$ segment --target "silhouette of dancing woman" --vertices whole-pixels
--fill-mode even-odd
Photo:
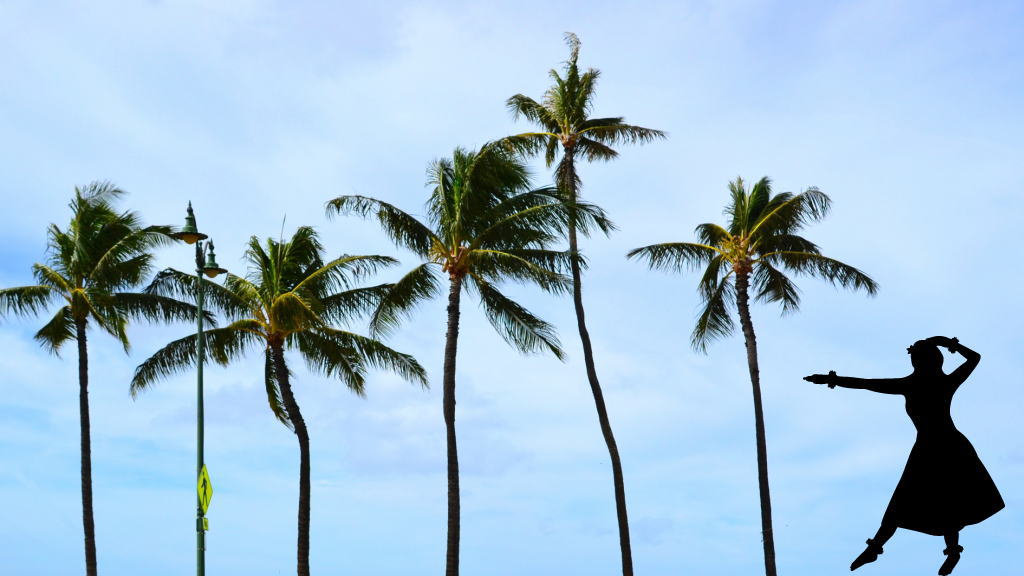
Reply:
[[[917,437],[900,480],[887,507],[876,535],[867,541],[867,548],[850,564],[851,571],[876,560],[883,551],[882,547],[894,534],[898,527],[944,537],[946,559],[938,571],[940,575],[950,575],[960,558],[959,531],[966,526],[983,521],[1003,508],[1004,503],[993,481],[967,438],[955,428],[950,413],[952,396],[980,362],[978,353],[960,344],[956,338],[935,336],[915,342],[908,350],[914,370],[907,377],[890,379],[866,379],[837,376],[833,370],[828,374],[816,374],[803,378],[812,383],[868,390],[881,393],[903,395],[906,399],[906,410],[917,430]],[[938,345],[945,347],[952,353],[960,353],[967,360],[948,375],[941,371],[943,357]]]

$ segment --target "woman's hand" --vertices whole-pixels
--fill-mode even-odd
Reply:
[[[815,374],[802,378],[806,381],[817,384],[827,384],[830,388],[834,388],[836,384],[837,376],[835,371],[831,371],[827,374]]]
[[[933,336],[926,339],[924,341],[935,345],[942,346],[948,348],[955,345],[955,339],[943,336]]]

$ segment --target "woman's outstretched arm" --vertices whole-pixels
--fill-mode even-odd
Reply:
[[[855,389],[863,389],[886,394],[904,394],[907,378],[895,378],[869,379],[838,376],[833,370],[826,374],[816,374],[804,377],[804,380],[817,384],[826,384],[831,388],[837,386]]]

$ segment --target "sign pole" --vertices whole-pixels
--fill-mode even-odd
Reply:
[[[196,248],[197,282],[197,306],[198,310],[197,321],[197,453],[197,482],[201,479],[204,467],[204,419],[203,386],[204,343],[203,332],[203,292],[202,277],[203,271],[202,242],[197,242]],[[205,513],[201,495],[197,493],[197,519],[196,523],[197,541],[197,576],[205,576]]]

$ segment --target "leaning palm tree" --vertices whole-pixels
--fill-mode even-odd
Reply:
[[[428,171],[432,191],[427,203],[428,220],[422,221],[392,205],[373,198],[351,195],[338,197],[327,203],[328,215],[353,213],[377,218],[386,234],[398,245],[410,250],[425,261],[396,283],[390,295],[383,299],[370,324],[377,331],[389,331],[411,311],[410,304],[439,295],[438,268],[448,276],[447,328],[443,372],[443,409],[447,440],[448,518],[446,576],[459,575],[460,508],[459,473],[455,424],[455,382],[461,294],[466,289],[478,296],[487,318],[505,341],[525,354],[546,350],[561,359],[564,355],[552,327],[500,292],[496,286],[501,279],[532,283],[549,292],[565,292],[569,281],[561,272],[568,266],[569,254],[546,248],[564,233],[569,212],[551,188],[529,189],[528,173],[520,160],[502,147],[486,145],[476,152],[457,148],[452,157],[433,161]],[[600,211],[585,203],[579,209],[581,226],[610,226]]]
[[[520,151],[534,153],[544,150],[545,163],[550,167],[561,152],[555,173],[558,191],[572,210],[580,200],[581,181],[575,167],[577,156],[589,161],[610,161],[619,155],[611,146],[619,144],[637,144],[665,138],[667,134],[663,131],[626,124],[623,117],[590,117],[595,88],[600,72],[592,68],[580,75],[577,64],[580,42],[574,34],[566,33],[565,37],[570,49],[570,58],[565,64],[564,77],[552,69],[549,74],[555,84],[547,90],[541,103],[521,94],[510,97],[506,103],[516,119],[521,116],[537,125],[540,131],[523,133],[507,138],[506,143]],[[581,284],[581,260],[578,245],[578,232],[574,218],[569,220],[568,240],[571,259],[572,294],[587,376],[592,390],[601,429],[611,460],[619,533],[623,575],[632,576],[633,571],[622,465],[597,374],[590,337],[586,326]]]
[[[679,271],[689,268],[705,268],[698,287],[703,307],[691,337],[691,346],[705,354],[710,340],[730,335],[734,328],[731,314],[734,307],[738,310],[747,353],[747,360],[753,391],[759,486],[766,576],[776,576],[775,556],[767,464],[767,454],[756,341],[749,308],[749,291],[752,282],[757,301],[778,302],[784,314],[796,311],[800,301],[797,287],[784,272],[819,277],[844,288],[862,289],[872,296],[877,292],[877,284],[860,270],[822,255],[818,246],[797,234],[805,225],[821,220],[829,213],[830,197],[813,187],[799,194],[783,193],[772,196],[769,178],[764,177],[748,191],[740,178],[730,184],[731,199],[725,211],[730,223],[725,227],[705,222],[695,229],[700,243],[669,243],[652,245],[630,251],[627,257],[645,259],[651,268]]]
[[[89,383],[87,333],[90,326],[95,326],[117,338],[127,353],[130,345],[125,328],[130,320],[170,321],[195,319],[195,308],[171,298],[132,291],[150,273],[154,248],[173,242],[168,226],[143,226],[136,212],[116,212],[112,203],[125,193],[109,183],[95,182],[83,188],[75,187],[75,195],[70,204],[72,219],[65,230],[52,223],[48,230],[48,256],[45,264],[33,264],[33,271],[37,285],[0,289],[0,314],[38,315],[56,301],[62,304],[51,319],[35,334],[35,339],[49,352],[57,354],[66,342],[73,340],[78,344],[82,516],[84,532],[86,575],[93,576],[97,574],[91,469],[91,435],[88,394]]]
[[[269,404],[274,415],[297,436],[300,452],[297,566],[298,576],[309,576],[310,482],[310,448],[308,430],[292,389],[292,374],[286,361],[285,349],[297,351],[311,371],[339,379],[358,395],[364,395],[368,367],[390,370],[407,380],[427,385],[425,371],[412,356],[392,350],[378,340],[336,327],[347,324],[374,309],[390,285],[356,287],[355,283],[383,267],[397,262],[390,257],[370,255],[358,256],[344,255],[325,263],[323,247],[312,227],[300,227],[288,241],[268,239],[264,246],[257,237],[251,237],[245,256],[250,268],[245,277],[228,274],[223,286],[203,280],[204,297],[231,322],[227,326],[203,332],[204,345],[214,360],[224,366],[256,347],[264,353],[264,381]],[[195,365],[197,354],[195,334],[170,343],[137,367],[131,386],[133,396],[159,379]],[[196,277],[176,270],[164,270],[147,289],[152,293],[179,296],[195,294]]]

